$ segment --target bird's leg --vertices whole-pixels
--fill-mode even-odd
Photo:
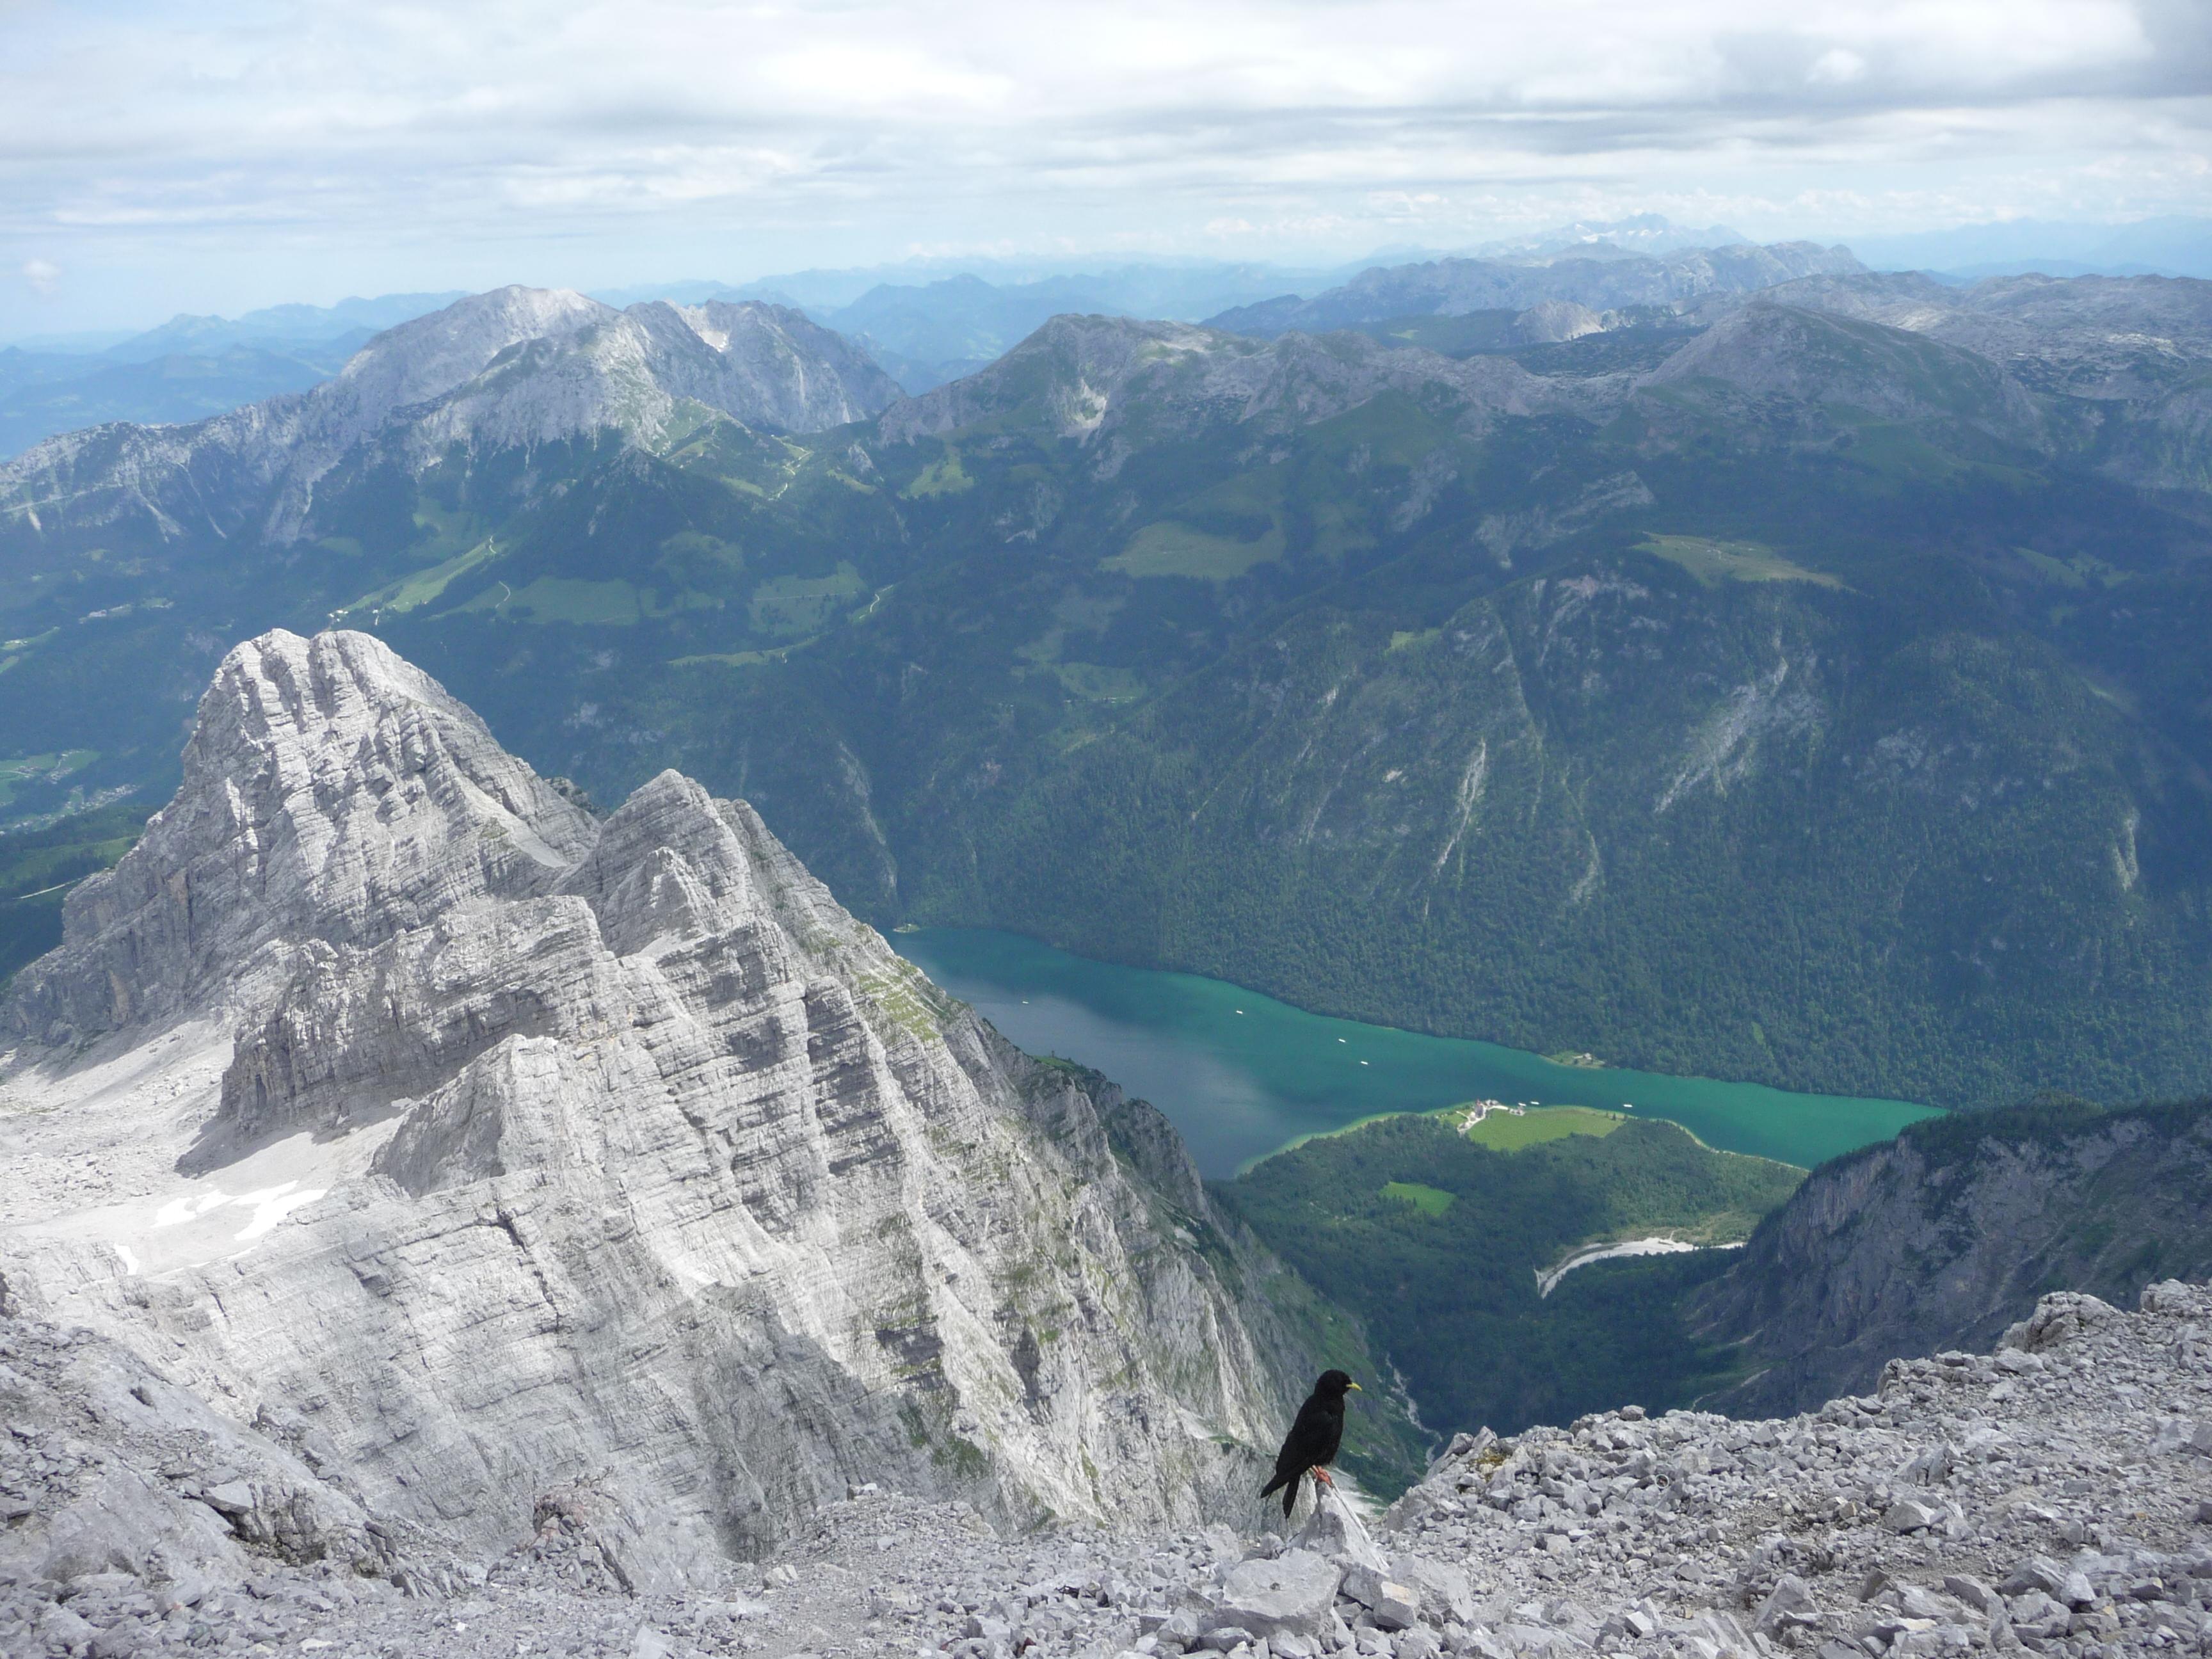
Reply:
[[[1333,1487],[1334,1484],[1333,1480],[1325,1469],[1318,1466],[1315,1466],[1310,1472],[1316,1482]]]

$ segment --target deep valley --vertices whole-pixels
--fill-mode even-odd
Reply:
[[[2201,1630],[2178,1493],[2211,1444],[2197,1401],[2212,1082],[2212,284],[2002,276],[1969,286],[1869,270],[1811,244],[1462,259],[1369,270],[1203,324],[1053,314],[1009,349],[924,350],[927,304],[971,336],[1042,301],[922,288],[853,307],[915,347],[854,340],[770,300],[595,301],[506,288],[398,322],[309,387],[181,426],[117,422],[42,441],[0,471],[0,1634],[53,1649],[371,1639],[307,1634],[342,1607],[396,1655],[489,1617],[504,1651],[548,1640],[534,1596],[595,1651],[678,1650],[606,1607],[647,1605],[702,1652],[1831,1659]],[[1364,1378],[1338,1466],[1385,1522],[1393,1553],[1334,1504],[1246,1546],[1270,1449],[1323,1366]],[[2155,1426],[2086,1382],[2097,1364],[2158,1395]],[[2119,1514],[2030,1443],[2065,1435]],[[438,1637],[414,1603],[474,1597]]]
[[[1614,350],[1640,324],[1450,357],[1353,333],[1254,337],[1124,319],[1059,318],[987,369],[915,398],[804,319],[758,307],[610,308],[510,290],[402,325],[324,388],[185,428],[106,428],[52,441],[0,472],[7,583],[0,720],[27,753],[90,752],[66,784],[16,792],[21,813],[69,789],[159,798],[192,690],[227,642],[267,624],[366,626],[434,669],[539,764],[611,799],[669,763],[748,798],[854,908],[880,923],[1013,927],[1103,959],[1204,972],[1366,1021],[1808,1091],[1988,1106],[2052,1088],[2115,1102],[2188,1093],[2212,1073],[2201,654],[2168,645],[2203,606],[2206,478],[2194,380],[2212,337],[2200,283],[2011,279],[1940,293],[1829,262],[1773,286],[1681,294],[1644,359]],[[793,401],[810,353],[834,367],[830,400]]]

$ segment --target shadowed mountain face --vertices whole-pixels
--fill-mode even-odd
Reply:
[[[2157,1279],[2200,1279],[2212,1271],[2212,1224],[2203,1199],[2212,1174],[2212,1105],[2201,1103],[2095,1115],[2075,1102],[1921,1123],[1898,1139],[1826,1165],[1757,1230],[1740,1262],[1686,1299],[1689,1316],[1708,1339],[1742,1344],[1741,1362],[1753,1374],[1712,1402],[1734,1414],[1799,1409],[1836,1395],[1869,1389],[1893,1357],[1979,1346],[2027,1315],[2052,1289],[2085,1292],[2125,1306]]]
[[[58,442],[0,472],[0,720],[24,755],[94,751],[70,777],[88,793],[155,776],[221,640],[265,621],[374,628],[463,690],[521,754],[616,799],[668,763],[744,795],[848,903],[876,920],[1004,924],[1095,955],[1202,969],[1340,1012],[1666,1069],[1965,1104],[2063,1086],[2099,1098],[2187,1092],[2212,1073],[2211,678],[2194,641],[2212,606],[2202,395],[2212,288],[2183,282],[1996,283],[1963,291],[1843,270],[1724,299],[1703,288],[1649,322],[1545,301],[1488,343],[1432,351],[1376,331],[1256,337],[1183,324],[1057,317],[983,371],[872,413],[888,392],[781,313],[756,309],[750,334],[696,313],[507,290],[395,331],[331,386],[175,434],[115,428]]]

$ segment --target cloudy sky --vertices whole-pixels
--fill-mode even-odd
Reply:
[[[471,0],[463,6],[343,0],[204,0],[193,7],[96,0],[0,0],[0,337],[302,299],[520,281],[593,286],[872,263],[920,254],[1351,259],[1382,247],[1458,247],[1567,219],[1656,210],[1684,222],[1831,240],[2012,216],[2107,221],[2212,211],[2212,0],[1265,0],[762,4],[694,0]]]

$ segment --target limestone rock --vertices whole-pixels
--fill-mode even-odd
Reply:
[[[2146,1314],[2185,1315],[2195,1309],[2196,1299],[2189,1285],[2178,1279],[2168,1279],[2147,1285],[2140,1293],[2139,1303],[2140,1311]]]
[[[1971,1575],[1950,1574],[1943,1578],[1943,1587],[1946,1592],[1988,1617],[2002,1611],[2002,1601],[1988,1584]]]
[[[1335,1564],[1307,1550],[1290,1549],[1273,1559],[1254,1559],[1231,1569],[1212,1608],[1212,1626],[1236,1625],[1263,1635],[1285,1630],[1309,1637],[1319,1636],[1326,1626],[1342,1575]]]
[[[2096,1297],[2080,1292],[2059,1291],[2043,1297],[2029,1318],[2006,1329],[2001,1346],[2033,1354],[2063,1346],[2084,1334],[2108,1326],[2119,1317],[2118,1310]]]
[[[1476,1616],[1473,1587],[1465,1570],[1448,1562],[1415,1554],[1401,1553],[1392,1558],[1389,1577],[1419,1592],[1420,1613],[1427,1621],[1440,1627],[1450,1622],[1468,1623]]]
[[[1356,1566],[1344,1573],[1343,1591],[1366,1609],[1379,1628],[1394,1631],[1407,1629],[1419,1621],[1423,1593],[1419,1589],[1401,1581],[1394,1576],[1362,1566]]]
[[[595,1528],[641,1589],[711,1572],[728,1546],[758,1553],[864,1480],[956,1496],[1019,1525],[1049,1516],[1194,1521],[1249,1489],[1314,1364],[1281,1329],[1260,1344],[1213,1265],[1176,1230],[1236,1241],[1156,1113],[1018,1054],[843,910],[744,805],[665,773],[599,823],[501,750],[471,712],[368,635],[277,634],[234,650],[207,693],[178,795],[118,868],[72,896],[63,947],[18,978],[3,1017],[24,1039],[11,1085],[82,1115],[88,1078],[123,1074],[99,1121],[133,1121],[178,1161],[146,1197],[118,1206],[95,1184],[9,1236],[32,1299],[163,1356],[193,1386],[313,1422],[368,1507],[404,1520],[437,1520],[478,1550],[510,1540],[542,1493],[590,1480]],[[188,1057],[175,1033],[213,1030],[231,1044],[204,1111],[176,1112]],[[1139,1145],[1151,1178],[1115,1154]]]
[[[343,1563],[349,1571],[426,1583],[447,1580],[450,1564],[430,1534],[376,1523],[353,1496],[276,1436],[232,1422],[120,1346],[87,1331],[68,1331],[39,1319],[0,1314],[0,1491],[18,1511],[0,1532],[0,1579],[66,1583],[100,1574],[123,1575],[197,1601],[210,1585],[239,1586],[270,1561]]]
[[[1913,1499],[1899,1499],[1887,1510],[1882,1516],[1884,1524],[1896,1533],[1910,1533],[1923,1530],[1940,1522],[1943,1516],[1942,1508]]]
[[[2068,1571],[2057,1563],[2044,1556],[2034,1556],[2021,1563],[1999,1587],[2008,1596],[2025,1594],[2032,1590],[2055,1596],[2065,1583]]]
[[[1310,1516],[1292,1539],[1295,1547],[1321,1555],[1344,1568],[1365,1567],[1379,1572],[1389,1570],[1389,1559],[1376,1543],[1358,1513],[1334,1488],[1324,1486]]]
[[[1769,1635],[1784,1631],[1818,1628],[1825,1616],[1804,1580],[1794,1573],[1785,1573],[1757,1611],[1754,1620],[1756,1629]]]

